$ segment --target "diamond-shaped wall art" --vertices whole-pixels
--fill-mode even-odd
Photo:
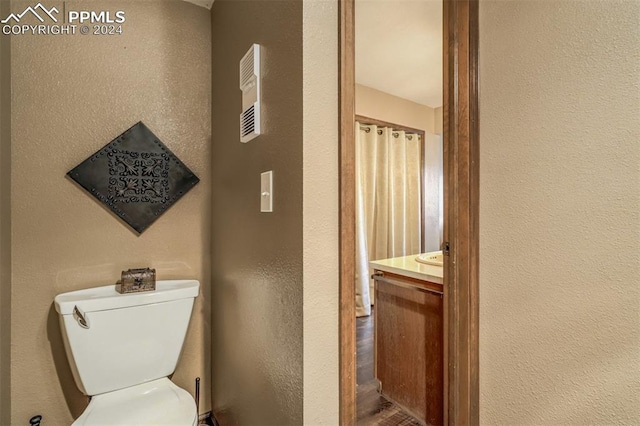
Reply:
[[[199,182],[199,178],[171,152],[141,121],[129,129],[66,174],[75,181],[140,234],[145,230],[171,206]]]

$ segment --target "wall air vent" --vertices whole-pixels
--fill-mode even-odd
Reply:
[[[259,115],[259,103],[255,103],[254,105],[250,107],[241,114],[240,123],[241,129],[241,141],[246,142],[259,135],[259,125],[257,130],[256,127],[256,115]]]
[[[242,112],[240,115],[240,138],[241,142],[246,143],[261,134],[260,117],[260,44],[253,44],[249,50],[243,57],[240,62],[239,73],[240,88],[242,92]]]

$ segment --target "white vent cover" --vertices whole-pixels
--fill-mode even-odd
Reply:
[[[260,44],[253,44],[249,50],[243,57],[240,62],[239,73],[240,71],[240,88],[242,91],[242,112],[240,115],[240,138],[241,142],[246,143],[261,134],[260,117]]]

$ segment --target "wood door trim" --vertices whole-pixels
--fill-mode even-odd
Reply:
[[[340,252],[339,317],[339,328],[340,338],[339,357],[340,361],[339,374],[340,399],[339,416],[341,425],[354,425],[356,418],[356,384],[355,279],[356,250],[355,239],[355,79],[355,0],[339,0],[339,120],[340,132],[339,147],[340,157],[339,161],[340,213],[340,237],[339,248]]]
[[[445,210],[444,239],[450,246],[450,256],[445,257],[444,279],[445,303],[444,309],[445,395],[445,424],[456,425],[479,425],[479,351],[478,316],[479,214],[479,126],[478,95],[478,0],[444,0],[444,142]]]
[[[444,423],[450,425],[464,424],[479,425],[479,336],[478,332],[479,198],[479,121],[478,98],[478,0],[444,0],[444,6],[444,130],[445,217],[444,241],[449,242],[451,255],[445,258],[444,279],[444,332],[445,398]],[[355,153],[353,141],[355,137],[355,89],[354,0],[339,0],[339,42],[340,208],[340,425],[354,425],[356,420],[355,347]]]

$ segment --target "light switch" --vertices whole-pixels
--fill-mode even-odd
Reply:
[[[273,171],[269,171],[261,173],[261,212],[273,212]]]

